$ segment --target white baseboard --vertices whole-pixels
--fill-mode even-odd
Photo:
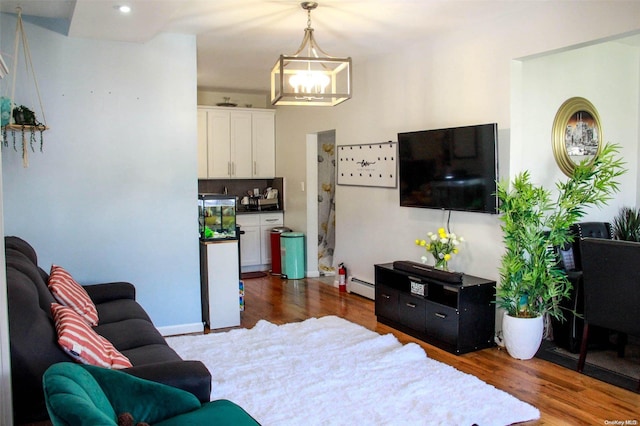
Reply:
[[[183,324],[175,325],[171,326],[157,327],[160,332],[162,336],[169,336],[185,334],[196,333],[204,333],[204,323],[192,323],[190,324]]]
[[[269,264],[265,265],[253,265],[243,266],[241,267],[241,271],[242,273],[247,272],[264,272],[264,271],[268,272],[271,270],[271,266],[272,265]]]

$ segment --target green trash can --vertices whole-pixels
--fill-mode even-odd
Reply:
[[[304,233],[300,232],[285,232],[280,235],[281,261],[281,274],[282,278],[291,279],[301,279],[305,277]]]

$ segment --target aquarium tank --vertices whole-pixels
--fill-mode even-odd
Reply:
[[[236,224],[236,196],[212,194],[199,194],[198,200],[199,216],[199,231],[201,240],[212,240],[237,239]]]

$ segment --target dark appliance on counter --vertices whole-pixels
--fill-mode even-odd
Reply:
[[[279,210],[279,204],[278,199],[269,199],[258,197],[249,197],[249,203],[245,206],[247,210],[263,211],[268,210]]]
[[[242,206],[247,210],[253,211],[280,210],[278,191],[279,190],[268,187],[263,194],[258,193],[258,189],[256,188],[253,193],[243,197],[241,201]]]

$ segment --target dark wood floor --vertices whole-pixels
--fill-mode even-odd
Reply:
[[[382,324],[377,323],[372,301],[354,294],[341,293],[335,288],[318,279],[292,280],[283,280],[278,277],[268,277],[245,280],[245,310],[242,314],[241,327],[252,328],[261,318],[277,324],[301,321],[311,317],[334,315],[341,317],[382,334],[392,333],[402,342],[416,342],[424,348],[429,357],[451,365],[517,397],[537,407],[541,412],[541,419],[525,425],[607,425],[616,420],[628,425],[640,424],[640,395],[605,383],[539,359],[524,361],[514,359],[497,347],[459,356],[455,356]]]

